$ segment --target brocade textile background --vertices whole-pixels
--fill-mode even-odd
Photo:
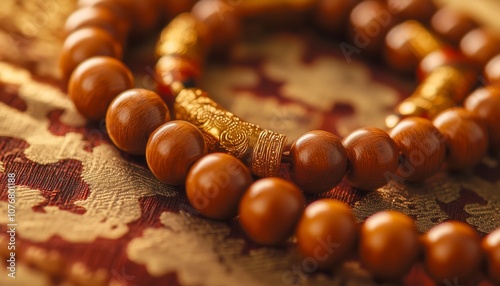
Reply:
[[[0,4],[0,255],[0,285],[207,285],[377,285],[353,257],[335,273],[312,273],[310,264],[298,255],[292,239],[287,245],[278,248],[262,247],[251,243],[242,232],[237,221],[217,222],[205,219],[190,207],[182,189],[170,187],[157,181],[148,170],[143,157],[133,157],[120,152],[110,143],[103,123],[89,124],[77,113],[58,79],[57,58],[61,43],[60,31],[66,17],[74,8],[73,1],[53,0],[14,1],[2,0]],[[319,127],[343,136],[355,128],[369,125],[383,127],[384,118],[397,102],[410,93],[415,86],[411,79],[403,78],[377,63],[367,63],[360,59],[346,60],[339,48],[339,42],[328,40],[320,34],[305,29],[296,33],[282,32],[245,39],[232,47],[224,61],[212,61],[207,66],[202,84],[218,102],[244,119],[289,135],[289,143],[305,132]],[[471,171],[457,174],[439,173],[423,184],[413,185],[393,182],[375,192],[363,192],[351,189],[345,182],[321,197],[336,198],[351,205],[359,221],[380,210],[393,209],[406,213],[415,218],[419,231],[426,231],[437,223],[451,219],[465,221],[484,235],[500,227],[500,161],[485,157],[480,166]],[[127,52],[126,60],[135,73],[137,86],[155,89],[153,39]],[[8,230],[7,180],[9,172],[16,175],[16,279],[8,278],[6,269]],[[466,10],[476,18],[500,30],[497,14],[500,8],[497,1],[443,1],[458,5],[469,5]],[[434,285],[426,275],[421,265],[416,265],[399,284],[416,285]],[[443,285],[464,285],[459,281],[443,281]],[[287,166],[282,166],[282,174],[287,178]],[[490,285],[485,280],[479,285]]]

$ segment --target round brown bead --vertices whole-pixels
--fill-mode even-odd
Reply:
[[[500,86],[487,86],[489,87],[477,89],[465,100],[464,105],[466,109],[473,112],[476,116],[482,120],[488,131],[489,143],[490,148],[494,151],[500,149]]]
[[[202,40],[206,47],[210,47],[219,48],[224,47],[231,43],[240,36],[241,26],[237,15],[234,10],[228,9],[228,4],[220,0],[201,0],[194,5],[190,13],[198,20],[206,26],[208,33],[201,34],[200,36],[204,37]]]
[[[487,80],[490,84],[500,84],[500,54],[498,54],[487,63],[484,70],[484,74]]]
[[[449,169],[463,169],[472,167],[479,163],[482,157],[487,152],[488,142],[487,131],[473,114],[473,113],[463,108],[456,107],[448,109],[441,113],[433,120],[433,124],[444,136],[446,140],[447,150],[447,161]]]
[[[349,15],[352,9],[358,4],[359,0],[339,0],[335,1],[327,0],[318,0],[315,9],[313,19],[318,25],[318,26],[327,31],[338,34],[345,31],[345,27],[347,26]]]
[[[447,65],[460,66],[464,66],[468,65],[468,62],[464,56],[456,50],[448,48],[444,48],[430,53],[421,60],[417,71],[418,79],[421,81],[425,79],[432,71],[439,67]]]
[[[460,43],[460,48],[463,54],[468,58],[481,70],[496,54],[500,53],[500,41],[493,35],[488,31],[482,28],[477,28],[467,33],[462,39]]]
[[[253,181],[250,171],[240,160],[233,156],[221,153],[215,153],[205,156],[194,164],[188,174],[186,182],[186,192],[191,205],[203,215],[209,218],[222,220],[231,218],[236,216],[241,197]]]
[[[407,21],[393,27],[387,34],[385,38],[385,57],[388,64],[396,70],[404,72],[413,72],[423,57],[432,51],[437,49],[435,39],[428,41],[427,36],[432,37],[432,35],[424,33],[421,27],[416,26],[414,22]],[[419,41],[426,44],[425,45],[417,46],[414,42]]]
[[[296,235],[298,248],[302,255],[318,267],[322,269],[328,269],[341,263],[353,250],[356,244],[358,232],[358,227],[356,219],[348,206],[341,202],[329,199],[323,199],[310,204],[305,210],[297,227]]]
[[[144,154],[149,136],[156,129],[165,122],[170,120],[170,116],[168,108],[161,98],[154,92],[144,89],[130,89],[119,94],[110,105],[106,114],[106,126],[108,134],[115,145],[122,150],[132,154]]]
[[[390,280],[400,278],[411,268],[413,264],[418,258],[421,249],[417,231],[415,227],[413,219],[404,214],[393,211],[384,211],[371,216],[362,224],[360,233],[359,250],[360,259],[362,263],[375,277]]]
[[[207,154],[207,146],[200,130],[195,126],[185,121],[175,120],[166,123],[162,125],[153,132],[149,138],[146,148],[146,160],[149,167],[153,174],[161,181],[168,184],[180,186],[185,184],[186,178],[190,167],[198,160]]]
[[[398,166],[398,159],[399,153],[395,142],[391,139],[387,133],[380,129],[376,128],[361,128],[348,135],[343,141],[346,151],[349,164],[348,172],[346,176],[347,180],[353,187],[364,190],[373,190],[382,187],[387,184],[389,176],[386,174],[395,172]]]
[[[60,69],[65,80],[69,79],[70,76],[74,69],[81,63],[91,57],[98,56],[107,56],[119,59],[122,57],[122,49],[119,43],[108,33],[106,31],[96,27],[91,28],[82,28],[70,34],[65,40],[60,54],[59,63]]]
[[[424,260],[427,271],[436,281],[457,281],[460,283],[466,283],[477,274],[481,265],[482,256],[479,236],[475,230],[465,223],[449,221],[438,225],[429,230],[423,237],[424,251],[425,256]]]
[[[306,133],[295,141],[292,146],[290,152],[292,159],[291,174],[294,181],[300,188],[306,192],[313,193],[319,193],[331,190],[335,186],[341,181],[345,174],[347,161],[345,150],[339,138],[332,134],[325,131],[317,130]]]
[[[93,57],[80,64],[73,73],[69,81],[68,94],[78,111],[87,118],[91,120],[99,120],[105,117],[108,107],[114,98],[120,93],[133,87],[134,83],[133,75],[127,67],[120,61],[109,57]]]
[[[389,30],[394,24],[394,19],[388,10],[385,4],[376,0],[366,0],[359,3],[352,11],[349,18],[350,26],[350,35],[349,40],[351,40],[357,48],[364,49],[369,52],[376,52],[380,51],[384,44],[384,40],[385,36]]]
[[[395,128],[391,130],[390,135],[394,140],[403,156],[403,162],[401,162],[397,171],[397,179],[407,180],[411,182],[419,182],[424,180],[439,171],[445,158],[446,148],[444,136],[439,131],[429,120],[417,117],[410,117],[402,120]]]
[[[240,203],[239,210],[239,217],[240,223],[243,229],[252,240],[263,245],[278,245],[284,242],[292,234],[303,211],[305,203],[304,197],[298,188],[291,183],[279,178],[264,178],[252,184],[244,195]]]
[[[85,27],[97,27],[104,30],[117,39],[123,40],[125,38],[128,27],[125,21],[122,21],[109,10],[103,7],[95,6],[81,8],[72,13],[66,20],[64,28],[64,33],[66,36],[78,29]]]
[[[201,65],[196,61],[186,57],[176,56],[163,56],[157,61],[156,68],[156,73],[159,78],[158,85],[162,95],[171,97],[176,95],[174,82],[184,83],[194,81],[200,77],[201,73]]]
[[[482,242],[482,249],[486,256],[487,264],[487,273],[490,280],[497,285],[500,284],[500,270],[499,272],[500,266],[500,229],[497,229],[484,238]]]
[[[397,0],[387,0],[387,6],[389,10],[393,15],[399,19],[404,20],[411,19],[416,20],[420,22],[425,23],[430,19],[436,8],[431,0],[403,0],[405,1]]]
[[[154,1],[119,0],[78,0],[78,7],[105,7],[107,8],[122,19],[128,21],[132,30],[135,36],[143,36],[144,33],[151,32],[155,28],[158,23],[161,9],[155,5]]]
[[[434,31],[452,44],[457,45],[463,37],[466,34],[470,31],[476,27],[475,23],[470,19],[457,11],[453,7],[445,6],[437,11],[433,16],[431,20],[431,25]]]

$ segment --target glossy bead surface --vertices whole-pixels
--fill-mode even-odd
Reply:
[[[429,74],[437,68],[445,65],[462,66],[468,65],[468,63],[464,56],[457,51],[453,49],[448,48],[444,48],[430,53],[421,60],[417,71],[418,79],[421,81],[425,79]]]
[[[91,57],[98,56],[107,56],[119,59],[122,57],[122,49],[119,43],[108,33],[104,30],[95,27],[93,28],[82,28],[70,34],[65,40],[60,54],[59,63],[60,69],[65,80],[69,79],[70,76],[74,69],[81,63]]]
[[[488,142],[487,131],[474,115],[473,113],[463,108],[456,107],[448,109],[440,114],[433,120],[433,124],[445,137],[447,148],[447,161],[449,169],[463,169],[472,167],[479,163],[482,157],[487,152]]]
[[[460,43],[460,48],[463,54],[473,62],[477,66],[479,70],[482,70],[489,60],[491,60],[496,54],[500,53],[500,41],[490,32],[482,28],[477,28],[467,33],[462,39]]]
[[[488,131],[489,143],[490,149],[495,150],[500,150],[500,86],[487,86],[489,87],[477,89],[465,100],[464,105],[466,109],[472,112],[483,121]]]
[[[201,0],[194,5],[191,11],[191,13],[195,18],[203,23],[209,32],[205,37],[203,41],[207,47],[211,46],[215,48],[221,48],[231,43],[239,37],[241,28],[239,19],[231,5],[229,5],[220,0]]]
[[[346,26],[347,26],[349,15],[351,11],[359,1],[357,0],[339,0],[335,1],[327,0],[321,0],[317,2],[314,12],[313,20],[323,29],[329,32],[335,33],[337,34],[344,31]]]
[[[122,92],[133,87],[134,81],[132,74],[128,68],[120,61],[109,57],[93,57],[84,62],[76,68],[69,81],[68,94],[78,111],[87,118],[91,120],[99,120],[105,117],[108,107],[114,98]]]
[[[257,243],[264,245],[278,245],[284,242],[293,232],[299,220],[304,208],[305,200],[300,190],[293,184],[280,178],[266,178],[255,182],[249,188],[243,196],[239,208],[239,220],[243,229],[251,239]]]
[[[349,18],[350,28],[350,36],[348,36],[348,40],[352,42],[357,48],[364,49],[369,52],[378,52],[383,47],[385,35],[394,24],[394,19],[389,12],[386,5],[382,2],[374,0],[367,0],[359,3],[352,11]]]
[[[431,25],[434,31],[452,44],[457,45],[465,34],[474,29],[476,25],[471,19],[457,11],[453,7],[445,6],[437,11],[433,16],[431,20]]]
[[[398,166],[398,159],[399,153],[396,144],[388,134],[382,130],[377,128],[362,128],[351,132],[343,141],[346,151],[349,164],[348,172],[346,176],[347,180],[353,187],[364,190],[374,190],[387,184],[387,173],[394,173]]]
[[[412,20],[410,21],[406,21],[393,27],[387,34],[385,38],[385,57],[388,64],[393,68],[399,71],[408,72],[413,72],[423,58],[430,53],[444,47],[437,37],[421,24]]]
[[[499,272],[500,266],[500,229],[497,229],[485,237],[482,242],[482,248],[484,253],[486,257],[487,273],[489,278],[492,282],[496,284],[500,284],[500,270]]]
[[[498,54],[489,61],[485,67],[484,72],[486,79],[490,84],[500,84],[500,54]]]
[[[97,27],[107,31],[109,34],[118,39],[124,39],[127,29],[127,25],[123,22],[109,10],[103,7],[95,7],[91,6],[87,7],[81,8],[72,13],[67,19],[65,23],[64,29],[64,33],[66,36],[70,34],[74,31],[81,28],[86,27]]]
[[[400,164],[397,171],[397,175],[400,179],[412,182],[420,182],[433,175],[439,171],[445,158],[446,149],[445,140],[443,136],[436,127],[434,127],[430,121],[419,117],[411,117],[402,120],[396,127],[391,130],[389,134],[394,140],[404,158]]]
[[[203,156],[207,154],[207,147],[202,134],[195,126],[185,121],[174,120],[166,123],[162,125],[153,132],[149,138],[146,148],[146,161],[152,173],[161,181],[167,184],[181,186],[185,184],[186,178],[189,170],[192,165]]]
[[[476,231],[466,224],[461,222],[449,221],[438,225],[429,230],[423,237],[424,251],[424,262],[428,273],[437,281],[456,281],[465,284],[476,275],[481,265],[482,255],[480,245],[480,238]]]
[[[243,194],[253,181],[250,171],[240,160],[233,156],[221,153],[213,153],[206,156],[196,162],[189,171],[186,182],[186,193],[191,205],[203,215],[209,218],[222,220],[234,217],[237,213],[240,200]]]
[[[392,14],[399,19],[405,20],[410,19],[416,20],[420,22],[425,23],[430,19],[436,8],[431,0],[387,0],[387,6],[389,10]]]
[[[165,122],[170,120],[170,116],[168,108],[159,95],[154,92],[144,89],[130,89],[119,94],[110,105],[106,114],[106,126],[108,134],[115,145],[122,150],[128,153],[140,155],[145,153],[146,145],[151,133]]]
[[[420,247],[417,230],[416,230],[413,219],[404,214],[393,211],[384,211],[371,216],[362,224],[360,233],[359,250],[360,259],[364,267],[376,277],[389,280],[402,277],[411,267],[418,257],[420,252]]]
[[[193,82],[201,76],[201,67],[199,63],[194,60],[179,56],[163,56],[158,61],[156,65],[156,73],[159,78],[159,87],[162,94],[166,96],[172,96],[176,95],[175,89],[172,85],[176,82],[182,83],[185,86]]]
[[[356,219],[353,214],[351,208],[339,201],[328,199],[323,199],[314,202],[307,207],[304,212],[297,227],[296,233],[298,249],[305,258],[317,264],[319,268],[328,270],[332,267],[336,266],[342,262],[353,250],[356,244],[358,232],[358,225]]]
[[[293,144],[290,150],[290,155],[292,159],[291,174],[294,181],[303,191],[311,193],[319,193],[331,190],[335,186],[341,181],[345,174],[347,161],[345,150],[339,138],[328,132],[319,130],[315,130],[307,133],[296,140]]]

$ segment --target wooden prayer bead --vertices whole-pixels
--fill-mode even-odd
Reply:
[[[203,215],[209,218],[219,220],[230,219],[237,215],[238,207],[241,197],[253,181],[250,171],[240,160],[233,156],[221,153],[214,153],[206,156],[201,159],[194,164],[188,174],[186,182],[186,193],[191,205]]]
[[[429,230],[423,237],[424,253],[424,262],[428,273],[437,281],[458,281],[459,284],[468,284],[469,280],[477,274],[481,265],[482,257],[479,234],[466,223],[450,221],[438,225]]]
[[[478,164],[483,156],[487,152],[488,142],[487,132],[484,126],[473,113],[463,108],[456,107],[448,109],[440,114],[433,120],[433,124],[444,136],[446,140],[447,150],[447,158],[448,168],[453,170],[470,168]]]
[[[107,56],[119,59],[122,57],[122,49],[119,43],[108,33],[106,31],[96,27],[91,28],[82,28],[70,34],[63,43],[61,54],[60,52],[59,64],[64,80],[68,80],[74,69],[82,62],[91,57],[98,56]]]
[[[455,50],[450,48],[443,48],[430,53],[421,60],[417,72],[417,76],[420,81],[424,80],[429,74],[437,68],[445,65],[462,66],[470,66],[466,59],[462,54]]]
[[[466,109],[472,112],[483,121],[488,131],[489,143],[490,149],[494,151],[500,151],[500,86],[496,86],[492,85],[485,88],[480,88],[475,91],[465,100],[464,105]]]
[[[395,142],[403,156],[403,160],[399,166],[396,174],[397,176],[393,178],[401,181],[420,182],[433,175],[439,171],[445,158],[446,149],[444,136],[432,124],[429,120],[417,117],[410,117],[404,119],[393,129],[389,133]]]
[[[203,40],[204,46],[209,47],[211,46],[217,49],[224,47],[231,43],[240,36],[241,27],[240,26],[240,22],[232,6],[220,0],[201,0],[194,5],[191,11],[191,14],[205,25],[209,33],[205,35],[199,35],[205,37]]]
[[[182,83],[186,88],[191,83],[192,83],[201,76],[201,68],[199,63],[194,60],[179,56],[163,56],[158,61],[156,65],[156,73],[159,78],[159,88],[163,96],[173,96],[177,94],[174,84],[176,82]]]
[[[475,64],[479,70],[482,70],[485,65],[497,54],[500,53],[500,40],[491,33],[483,28],[477,28],[467,33],[461,40],[460,45],[461,52]]]
[[[333,267],[343,262],[346,257],[351,254],[356,244],[358,233],[358,225],[350,207],[339,201],[328,199],[323,199],[314,202],[307,207],[304,212],[297,227],[296,235],[298,248],[305,259],[309,259],[321,269],[329,270]]]
[[[340,182],[345,174],[347,161],[345,151],[339,138],[328,132],[319,130],[306,133],[295,141],[292,146],[290,152],[292,159],[291,174],[294,181],[303,191],[311,193],[322,193],[330,190]]]
[[[108,107],[114,98],[122,92],[133,87],[134,83],[133,75],[130,71],[121,61],[108,57],[94,57],[85,61],[76,68],[69,81],[68,94],[79,112],[88,119],[93,120],[99,120],[105,117]]]
[[[393,211],[384,211],[371,216],[361,225],[359,248],[360,259],[363,266],[377,278],[389,280],[400,278],[407,272],[418,258],[420,251],[420,247],[418,235],[413,219],[401,213]]]
[[[359,49],[369,51],[367,52],[374,53],[380,51],[384,44],[384,40],[385,36],[389,30],[395,24],[394,19],[388,10],[385,4],[376,0],[365,0],[356,5],[352,11],[349,18],[350,26],[350,35],[348,39]]]
[[[207,154],[207,147],[202,134],[194,125],[185,121],[175,120],[166,123],[162,125],[153,132],[149,138],[146,148],[146,160],[150,170],[158,179],[166,184],[180,186],[184,185],[190,167],[198,160]]]
[[[387,184],[389,176],[386,174],[395,172],[398,166],[398,159],[399,153],[395,143],[386,132],[377,128],[361,128],[348,135],[343,141],[345,147],[349,164],[348,171],[346,177],[348,181],[353,187],[364,190],[374,190]]]
[[[140,155],[145,154],[146,145],[150,134],[161,125],[170,120],[170,116],[168,108],[159,95],[154,92],[144,89],[130,89],[119,94],[110,105],[106,114],[106,126],[108,134],[115,145],[122,150],[128,153]]]
[[[486,262],[487,268],[487,274],[490,280],[496,285],[500,284],[500,270],[499,272],[500,266],[500,229],[497,229],[484,238],[482,242],[482,249],[485,254],[487,263]]]
[[[294,185],[280,178],[274,178],[261,179],[252,184],[243,196],[239,208],[239,217],[240,223],[243,229],[252,240],[263,245],[278,245],[284,242],[292,234],[301,215],[304,209],[305,201],[304,197],[298,188]]]
[[[358,0],[339,0],[335,1],[327,0],[320,0],[316,5],[314,12],[313,19],[318,26],[327,31],[333,33],[338,34],[343,33],[346,29],[350,12],[359,2]]]
[[[493,58],[489,61],[485,67],[484,72],[486,79],[490,84],[500,84],[500,53]]]
[[[78,9],[69,16],[65,22],[64,31],[65,36],[67,36],[76,30],[85,27],[97,27],[106,31],[116,39],[122,42],[125,38],[129,28],[127,23],[116,16],[108,9],[99,6],[93,7],[91,6]]]
[[[130,19],[129,14],[130,7],[125,6],[122,2],[114,0],[77,0],[77,7],[80,8],[91,7],[102,8],[111,11],[114,16],[119,18],[122,22],[123,20],[129,28],[132,24]]]
[[[389,10],[396,18],[404,20],[411,19],[416,20],[420,22],[425,23],[430,19],[436,8],[431,0],[387,0],[387,6]]]
[[[406,72],[413,72],[420,60],[433,51],[443,48],[443,44],[438,39],[435,35],[434,35],[418,22],[410,20],[394,26],[387,34],[385,38],[385,54],[388,64],[396,70]]]
[[[448,6],[444,6],[437,11],[434,15],[431,20],[431,25],[434,31],[439,35],[452,44],[458,45],[463,37],[470,31],[476,27],[476,24],[469,18],[459,12],[455,8]]]

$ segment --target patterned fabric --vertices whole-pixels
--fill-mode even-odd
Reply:
[[[89,124],[78,114],[58,80],[57,57],[61,41],[58,33],[67,14],[74,9],[74,3],[56,0],[26,1],[2,0],[0,19],[0,166],[0,254],[5,265],[0,268],[0,284],[9,285],[197,285],[376,285],[354,256],[334,273],[316,273],[314,265],[298,255],[293,240],[279,248],[261,247],[248,240],[236,221],[219,222],[205,219],[190,207],[183,190],[162,184],[154,178],[147,168],[143,157],[130,156],[117,150],[107,136],[104,122]],[[368,64],[362,60],[346,61],[337,42],[329,41],[305,29],[296,33],[281,32],[243,41],[232,47],[224,60],[214,60],[208,64],[201,84],[216,101],[244,119],[289,136],[289,143],[306,131],[321,128],[343,136],[351,130],[363,126],[383,126],[384,118],[391,108],[415,87],[415,83],[387,70],[378,61]],[[353,190],[345,182],[326,194],[308,197],[309,202],[322,197],[338,199],[351,205],[359,221],[378,211],[390,209],[401,211],[414,218],[420,231],[426,231],[437,223],[451,219],[465,221],[484,235],[500,226],[500,165],[497,159],[484,158],[480,166],[469,172],[454,174],[440,172],[423,184],[402,184],[394,182],[372,193]],[[151,72],[153,43],[147,43],[131,50],[126,57],[135,74],[137,85],[155,89],[154,76]],[[434,285],[426,275],[422,265],[417,264],[399,284],[416,285]],[[9,277],[10,233],[15,228],[15,279]],[[461,281],[443,281],[443,285],[464,285]],[[289,178],[287,165],[281,168],[282,177]],[[16,203],[9,201],[12,188]],[[485,280],[479,285],[490,285]]]

